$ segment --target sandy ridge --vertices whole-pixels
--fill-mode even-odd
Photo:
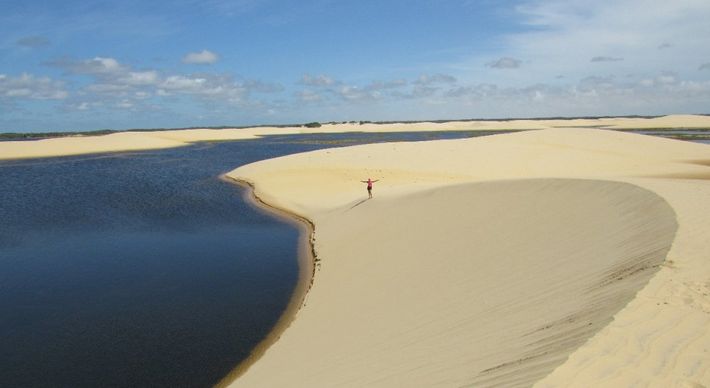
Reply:
[[[710,266],[707,262],[710,208],[699,203],[710,194],[707,146],[630,134],[586,129],[553,129],[466,140],[369,145],[295,155],[241,167],[229,175],[253,181],[262,200],[309,218],[320,228],[314,245],[323,262],[307,305],[275,345],[234,386],[422,386],[483,385],[528,386],[536,381],[542,386],[603,386],[708,384],[708,318]],[[568,275],[545,277],[559,269],[555,265],[542,272],[533,267],[521,267],[521,273],[530,275],[507,283],[521,285],[521,293],[542,294],[538,300],[500,299],[518,287],[497,287],[504,276],[499,267],[468,268],[468,260],[457,261],[439,277],[429,264],[442,246],[449,257],[469,257],[466,252],[489,250],[485,264],[516,256],[495,250],[509,246],[510,238],[524,236],[512,246],[547,265],[572,240],[582,256]],[[583,267],[595,257],[612,257],[621,261],[598,270],[614,275],[600,289],[603,294],[585,293],[586,302],[576,305],[563,296],[585,289],[595,271]],[[537,342],[549,344],[541,354],[520,339],[532,321],[548,333]],[[368,175],[382,180],[375,200],[363,202],[358,180]],[[507,238],[492,235],[478,241],[469,234],[459,235],[469,225],[486,225]],[[652,213],[653,206],[632,207],[652,198],[670,206],[675,216]],[[467,198],[490,195],[484,208],[468,213]],[[459,221],[478,217],[489,208],[510,210],[512,219],[494,213],[470,223]],[[678,231],[653,232],[654,228],[678,217]],[[420,212],[431,214],[426,227],[406,216]],[[579,233],[541,245],[535,241],[570,231]],[[485,299],[492,310],[474,310],[488,289],[498,290]],[[510,193],[522,193],[525,200],[512,208]],[[578,219],[579,211],[599,199],[603,202]],[[534,313],[548,300],[557,300],[544,314]],[[605,224],[620,214],[633,215],[615,225]],[[438,279],[433,290],[424,287],[431,278]],[[469,283],[468,275],[489,274]],[[643,252],[663,240],[668,244]],[[608,246],[604,242],[617,237],[622,239]],[[473,292],[471,285],[490,285]],[[645,287],[647,276],[659,271]],[[548,208],[539,204],[552,198]],[[484,345],[493,337],[495,346]],[[542,277],[546,284],[533,285]],[[411,295],[408,290],[426,290]]]

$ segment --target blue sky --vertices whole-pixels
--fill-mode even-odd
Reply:
[[[254,0],[96,1],[0,1],[0,132],[25,132],[295,123],[314,121],[404,120],[694,113],[710,113],[710,3],[706,0],[521,0],[299,1]]]

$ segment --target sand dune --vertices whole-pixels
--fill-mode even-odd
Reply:
[[[266,135],[301,134],[310,133],[369,132],[457,131],[478,130],[512,130],[545,129],[563,127],[588,127],[618,129],[645,128],[710,128],[710,116],[690,115],[671,115],[652,119],[639,118],[566,119],[548,120],[455,121],[438,123],[429,122],[380,124],[364,123],[327,124],[317,128],[298,127],[260,127],[233,129],[201,129],[118,133],[101,136],[80,136],[32,141],[18,141],[0,142],[0,160],[12,159],[76,155],[93,153],[130,151],[176,147],[202,141],[218,141],[250,139]]]
[[[650,119],[523,120],[401,124],[341,124],[310,128],[262,128],[119,133],[100,137],[76,137],[26,142],[0,142],[0,160],[177,147],[200,141],[247,139],[270,134],[453,130],[539,129],[532,131],[465,140],[381,144],[319,151],[259,162],[233,171],[230,176],[254,185],[256,195],[270,205],[307,218],[315,224],[314,247],[318,258],[313,286],[288,329],[233,385],[238,386],[522,386],[559,387],[618,386],[710,387],[710,146],[590,128],[710,128],[710,117],[677,115]],[[368,200],[361,179],[376,178],[375,198]]]
[[[312,152],[260,162],[234,170],[229,176],[255,184],[255,193],[268,204],[305,216],[315,223],[315,248],[319,261],[313,286],[290,327],[233,386],[531,386],[653,386],[710,384],[710,282],[710,238],[710,185],[709,146],[631,134],[587,129],[550,129],[466,140],[370,145]],[[375,198],[367,200],[361,179],[376,178]]]

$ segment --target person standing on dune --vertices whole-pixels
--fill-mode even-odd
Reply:
[[[366,183],[367,185],[367,189],[369,197],[370,198],[372,198],[372,193],[373,183],[379,181],[377,180],[372,180],[369,177],[367,181],[361,181],[362,183]]]

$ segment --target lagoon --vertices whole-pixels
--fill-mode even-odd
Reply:
[[[469,132],[271,136],[258,140],[202,144],[167,150],[0,162],[0,312],[0,334],[0,381],[7,386],[69,386],[74,387],[117,386],[212,386],[243,360],[270,331],[286,307],[298,277],[298,229],[250,206],[242,200],[243,189],[219,179],[219,175],[241,165],[267,158],[328,147],[387,141],[424,140],[472,136]]]

